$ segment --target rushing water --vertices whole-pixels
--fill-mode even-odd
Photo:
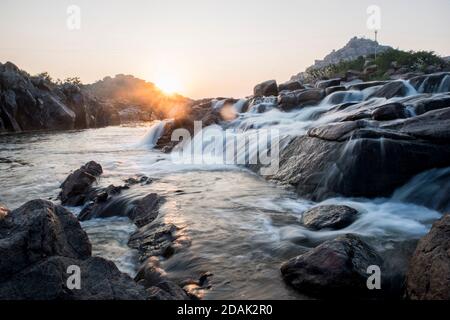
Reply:
[[[154,182],[146,186],[137,185],[124,192],[125,197],[135,198],[154,192],[166,197],[157,220],[178,226],[190,245],[161,263],[171,279],[197,278],[204,272],[212,272],[211,287],[204,298],[283,299],[305,298],[285,285],[279,271],[281,263],[305,250],[337,235],[349,232],[359,234],[383,252],[404,241],[418,239],[427,232],[432,222],[441,216],[428,202],[430,193],[439,200],[441,195],[434,192],[439,189],[439,179],[447,182],[448,169],[435,170],[418,176],[388,199],[359,199],[337,198],[325,200],[322,204],[346,204],[358,209],[361,214],[355,223],[340,231],[310,231],[300,225],[302,212],[317,204],[300,198],[288,189],[273,184],[243,167],[215,164],[173,164],[171,156],[152,149],[162,131],[162,122],[151,127],[147,125],[123,126],[68,132],[0,135],[0,200],[12,209],[34,198],[56,199],[60,184],[70,172],[92,159],[103,165],[104,173],[99,182],[101,186],[124,184],[123,179],[140,174],[155,178]],[[334,93],[318,106],[286,113],[275,109],[261,114],[250,112],[242,115],[228,126],[236,135],[267,127],[277,127],[284,136],[302,135],[309,127],[325,122],[331,122],[340,114],[327,116],[326,112],[334,107],[336,103],[364,101],[373,89],[361,92]],[[138,265],[136,252],[127,247],[128,236],[136,229],[126,218],[96,219],[82,223],[92,242],[94,254],[113,260],[121,270],[133,275]],[[240,100],[236,108],[239,112],[244,102]],[[77,215],[80,208],[69,208]],[[433,188],[425,192],[429,184]]]

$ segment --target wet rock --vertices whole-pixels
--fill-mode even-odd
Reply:
[[[287,111],[297,107],[301,107],[309,105],[313,105],[319,103],[323,99],[324,95],[324,91],[320,89],[306,89],[299,92],[296,92],[283,95],[280,95],[279,99],[279,103],[280,109]]]
[[[139,200],[134,204],[134,208],[128,213],[128,217],[139,227],[141,227],[152,222],[156,218],[158,214],[158,210],[161,202],[161,198],[156,194],[152,193]]]
[[[2,258],[0,262],[0,299],[22,300],[63,299],[77,300],[98,299],[143,299],[147,297],[143,287],[139,286],[128,276],[120,272],[113,263],[104,259],[91,257],[91,245],[86,234],[75,217],[63,207],[44,200],[33,200],[12,211],[4,218],[0,220],[0,254]],[[67,272],[69,266],[79,266],[81,273],[81,290],[70,290],[67,286],[67,279],[72,274]]]
[[[446,214],[440,220],[434,223],[432,228],[428,234],[420,240],[415,252],[411,260],[409,270],[407,276],[407,294],[410,299],[417,300],[450,300],[450,214]]]
[[[335,92],[344,91],[346,91],[347,90],[345,86],[330,86],[332,87],[327,87],[325,90],[325,95],[327,96]]]
[[[170,257],[179,250],[186,246],[190,245],[190,240],[183,236],[182,229],[170,223],[165,223],[155,220],[155,221],[140,228],[134,233],[130,237],[128,244],[131,247],[138,250],[140,254],[140,260],[143,261],[150,257],[157,257],[161,256],[168,259]]]
[[[388,83],[387,81],[371,81],[369,82],[365,82],[354,84],[349,87],[349,90],[359,90],[359,91],[372,87],[376,86],[380,86],[384,85]]]
[[[292,80],[281,84],[279,84],[278,89],[279,92],[284,91],[293,91],[297,90],[304,89],[304,87],[302,83],[298,81],[294,80]]]
[[[358,211],[350,207],[342,205],[324,205],[312,208],[303,213],[302,220],[303,223],[307,228],[315,230],[328,229],[337,230],[345,228],[353,223],[356,219],[358,215]]]
[[[4,204],[0,202],[0,219],[2,219],[9,213],[9,209]]]
[[[74,206],[78,206],[84,204],[88,198],[89,194],[92,190],[92,185],[96,182],[98,177],[103,173],[101,165],[94,161],[90,161],[79,169],[69,175],[66,179],[61,185],[61,191],[59,197],[63,205]]]
[[[334,79],[318,81],[315,85],[316,88],[321,89],[325,89],[331,87],[340,86],[342,79],[340,78],[336,78]]]
[[[413,133],[414,126],[412,122],[407,133],[403,128],[401,134],[393,130],[382,130],[375,128],[361,128],[355,123],[339,128],[339,131],[331,131],[328,138],[336,137],[344,133],[343,141],[330,141],[316,137],[306,136],[294,138],[280,154],[279,170],[270,178],[294,186],[299,195],[315,200],[320,200],[339,195],[353,197],[373,197],[388,196],[397,188],[404,184],[415,175],[425,170],[450,166],[450,145],[429,143],[415,139],[409,135]],[[443,130],[433,133],[442,135],[449,130],[436,125]],[[349,132],[353,126],[358,129]],[[423,161],[425,155],[428,161]],[[327,132],[326,127],[321,130]],[[424,132],[414,131],[418,134]],[[315,132],[318,137],[320,132]],[[427,134],[432,132],[430,128]]]
[[[281,267],[281,272],[285,281],[300,291],[314,296],[323,297],[360,297],[369,295],[370,291],[367,288],[366,282],[368,277],[367,268],[372,265],[382,266],[382,260],[375,250],[355,235],[345,235],[334,240],[328,241],[308,252],[292,259],[285,263]]]
[[[450,92],[450,72],[440,72],[442,73],[437,73],[426,75],[420,75],[409,80],[412,86],[421,93]],[[443,81],[447,78],[447,81]]]
[[[403,81],[393,81],[387,83],[380,88],[378,89],[369,96],[369,98],[378,97],[383,97],[387,99],[389,99],[395,97],[402,97],[406,95],[408,93],[409,89],[405,84]]]
[[[151,300],[189,300],[188,296],[182,288],[173,282],[167,279],[166,273],[164,271],[160,266],[158,260],[154,257],[152,257],[142,264],[135,278],[135,281],[146,288]]]
[[[408,114],[406,110],[404,105],[400,103],[391,103],[384,105],[377,108],[372,112],[372,118],[375,120],[380,121],[384,121],[398,119],[407,118]]]
[[[278,88],[277,84],[275,80],[269,80],[259,84],[254,87],[254,96],[277,96],[278,94]]]

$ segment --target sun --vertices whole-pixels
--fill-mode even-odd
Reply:
[[[163,75],[157,78],[155,83],[157,87],[167,94],[172,94],[177,93],[181,91],[181,87],[180,83],[175,77],[167,75]]]

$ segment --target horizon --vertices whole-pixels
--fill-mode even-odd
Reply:
[[[109,76],[113,77],[118,74],[128,74],[156,84],[168,93],[176,92],[190,98],[215,97],[219,96],[242,97],[250,94],[257,83],[271,79],[283,82],[331,52],[342,47],[354,36],[373,39],[373,32],[367,29],[367,7],[373,3],[369,1],[349,1],[344,4],[317,1],[313,4],[302,1],[285,0],[277,3],[261,3],[249,1],[244,4],[233,1],[224,4],[201,0],[188,3],[178,1],[168,4],[161,1],[147,2],[136,0],[130,11],[130,4],[123,1],[99,1],[92,3],[85,0],[56,2],[48,0],[37,3],[7,0],[2,4],[0,26],[5,31],[0,37],[0,62],[11,61],[20,68],[32,74],[47,72],[54,78],[79,77],[84,84],[93,83]],[[450,3],[444,0],[433,0],[433,6],[428,3],[411,3],[403,0],[392,3],[384,0],[377,3],[381,10],[381,29],[379,33],[379,43],[404,50],[432,51],[441,56],[450,55],[450,22],[446,17]],[[80,9],[80,29],[70,30],[66,24],[71,15],[66,9],[71,5],[77,5]],[[420,28],[410,27],[411,21],[420,21]],[[407,4],[408,14],[399,14]],[[349,19],[349,14],[355,18]]]

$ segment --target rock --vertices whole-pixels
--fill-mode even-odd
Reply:
[[[163,200],[163,199],[156,194],[152,193],[142,198],[132,201],[127,197],[117,197],[110,191],[106,190],[106,192],[101,192],[92,202],[85,206],[78,217],[81,222],[95,218],[106,218],[116,216],[128,217],[137,227],[141,227],[152,222],[157,217],[159,208]],[[115,186],[115,189],[122,189]]]
[[[391,103],[384,105],[377,108],[372,112],[372,117],[374,120],[381,121],[393,120],[398,119],[407,118],[408,114],[406,110],[404,105],[401,103]]]
[[[420,240],[411,260],[406,283],[407,295],[410,299],[417,300],[450,300],[450,214],[446,214],[440,220],[434,223],[429,233]]]
[[[9,209],[4,204],[0,202],[0,219],[1,219],[5,218],[8,213],[9,213]]]
[[[161,202],[161,198],[156,194],[152,193],[137,201],[134,205],[133,209],[128,213],[128,217],[137,225],[135,226],[141,227],[150,223],[156,218],[158,214],[158,210]]]
[[[83,166],[79,169],[69,175],[66,179],[61,185],[61,191],[59,197],[63,205],[74,206],[78,206],[84,204],[88,198],[89,194],[92,190],[92,185],[103,172],[101,165],[94,161],[90,161]]]
[[[178,249],[189,243],[179,235],[180,228],[179,228],[173,224],[168,223],[168,224],[157,221],[139,228],[135,233],[133,233],[130,237],[128,244],[130,247],[138,250],[140,254],[140,260],[143,261],[150,257],[157,257],[161,256],[167,258],[171,257],[176,251]]]
[[[345,228],[353,223],[357,217],[358,211],[350,207],[341,205],[326,205],[322,206],[318,206],[308,210],[303,213],[302,220],[303,224],[308,228],[314,230],[328,229],[337,230]]]
[[[359,91],[372,87],[377,86],[381,86],[387,84],[385,83],[389,83],[386,81],[371,81],[367,82],[363,82],[351,85],[349,88],[349,90],[359,90]]]
[[[347,90],[345,86],[330,86],[332,87],[327,87],[325,90],[325,95],[327,96],[335,92],[344,91],[346,91]]]
[[[431,135],[438,136],[446,135],[448,131],[443,123],[440,127],[435,120],[430,120],[430,124],[436,123],[436,131],[427,125],[428,131],[419,131],[417,125],[411,122],[408,129],[401,129],[400,133],[396,130],[386,130],[378,128],[369,128],[362,122],[351,123],[347,125],[341,124],[339,130],[334,130],[335,124],[324,125],[320,131],[311,129],[308,136],[294,138],[280,154],[279,170],[270,178],[294,186],[299,195],[315,200],[320,200],[339,195],[351,197],[373,197],[388,196],[397,188],[404,184],[415,175],[425,170],[450,166],[450,145],[417,140],[409,134],[414,132],[419,135]],[[322,136],[324,131],[328,136]],[[422,161],[426,155],[427,161]]]
[[[75,128],[79,129],[109,125],[118,123],[118,113],[108,105],[102,103],[81,90],[77,85],[68,83],[62,84],[53,83],[41,77],[33,77],[21,70],[16,66],[9,62],[0,66],[0,118],[6,130],[16,132],[34,130],[70,130]]]
[[[380,88],[374,92],[369,96],[369,99],[373,97],[383,97],[387,99],[389,99],[395,97],[402,97],[406,95],[409,91],[409,89],[405,84],[403,81],[393,81],[387,83]]]
[[[379,255],[368,245],[355,235],[349,234],[326,242],[306,253],[292,259],[282,265],[281,270],[284,280],[295,288],[304,293],[319,297],[362,297],[370,295],[370,291],[367,288],[366,282],[368,277],[367,268],[372,265],[381,266],[383,262]]]
[[[297,90],[304,89],[304,88],[303,84],[300,81],[292,80],[281,84],[279,84],[278,89],[279,92],[284,91],[293,91]]]
[[[2,258],[0,262],[0,300],[6,299],[11,300],[74,299],[78,300],[97,299],[142,299],[147,297],[143,287],[139,286],[128,276],[120,272],[112,262],[99,258],[91,258],[91,245],[85,232],[81,227],[75,216],[63,207],[44,200],[33,200],[10,212],[7,216],[0,220],[0,254]],[[81,270],[81,290],[70,290],[67,286],[68,277],[72,274],[67,272],[69,266],[78,266]]]
[[[336,79],[324,80],[316,82],[315,87],[319,89],[325,89],[331,87],[340,86],[342,79],[340,78],[334,78]]]
[[[151,300],[189,300],[188,296],[182,288],[173,282],[167,279],[167,277],[163,269],[159,266],[159,262],[153,257],[152,257],[142,264],[134,280],[146,288]]]
[[[0,231],[1,238],[0,245],[0,251],[2,258],[0,261],[0,282],[5,280],[21,270],[49,256],[62,256],[75,259],[85,259],[89,257],[91,253],[91,247],[87,235],[81,228],[76,218],[67,210],[48,201],[40,200],[33,200],[10,212],[5,218],[1,220]]]
[[[78,260],[70,258],[58,256],[53,256],[39,262],[21,271],[13,276],[7,281],[0,284],[0,300],[111,300],[144,300],[148,296],[143,287],[137,284],[127,275],[120,272],[113,262],[97,257],[91,257],[85,260]],[[80,267],[81,281],[80,289],[69,290],[66,285],[68,278],[70,275],[67,271],[69,266],[76,266]]]
[[[254,96],[277,96],[278,94],[278,88],[277,84],[275,80],[269,80],[255,86],[254,89]]]
[[[347,70],[345,76],[346,81],[349,82],[360,79],[362,77],[362,73],[360,71],[354,70]]]
[[[417,91],[421,93],[450,92],[450,72],[440,72],[442,73],[437,73],[426,75],[422,75],[415,77],[410,80],[411,85],[414,86]],[[447,81],[443,80],[447,79]]]
[[[280,94],[278,104],[279,102],[280,109],[287,111],[292,109],[296,107],[301,107],[316,104],[320,102],[324,97],[324,91],[320,89],[306,89],[296,93],[297,92],[281,95]]]
[[[365,70],[362,72],[366,75],[370,75],[374,73],[378,70],[378,66],[374,64],[373,65],[369,65],[363,69]]]

